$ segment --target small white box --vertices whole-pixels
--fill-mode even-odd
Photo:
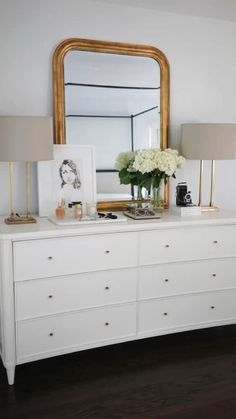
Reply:
[[[171,208],[171,212],[182,217],[195,216],[200,216],[201,214],[201,207],[199,206],[188,206],[184,207],[178,206],[176,206]]]

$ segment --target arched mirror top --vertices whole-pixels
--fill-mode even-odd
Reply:
[[[97,160],[97,183],[99,187],[110,184],[103,174],[115,172],[113,159],[120,151],[127,151],[128,138],[130,132],[127,119],[132,118],[132,149],[152,147],[168,148],[169,102],[169,66],[165,55],[158,49],[151,46],[80,39],[73,38],[65,40],[56,48],[53,59],[54,93],[54,131],[56,144],[75,143],[76,138],[82,137],[80,144],[84,141],[91,144],[88,133],[85,129],[85,121],[97,134],[97,143],[99,140],[99,129],[101,139],[103,130],[106,144],[101,142],[95,144]],[[124,195],[121,201],[112,199],[112,203],[104,202],[100,204],[100,208],[121,208],[125,200]],[[113,148],[110,147],[110,155],[103,152],[103,147],[107,147],[107,138],[114,140]],[[165,205],[168,206],[169,200],[168,184],[165,190]],[[91,120],[100,120],[103,118],[102,124],[92,127]],[[104,201],[109,201],[108,194],[104,194]],[[77,120],[80,120],[80,128],[75,125]],[[104,117],[108,121],[105,128]],[[155,130],[155,139],[151,137]],[[114,179],[110,178],[111,182],[114,186]],[[141,139],[147,136],[143,143]],[[148,126],[144,125],[144,118]],[[133,117],[137,117],[134,122]],[[112,161],[111,165],[107,161]],[[124,192],[128,190],[118,190]]]

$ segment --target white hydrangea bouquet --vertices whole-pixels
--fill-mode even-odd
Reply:
[[[152,190],[158,190],[163,179],[165,184],[170,176],[171,177],[175,178],[175,173],[178,168],[182,167],[185,161],[185,158],[178,154],[178,151],[170,148],[163,150],[156,148],[150,149],[140,149],[133,152],[123,152],[118,155],[115,167],[119,172],[120,184],[127,184],[136,185],[138,189],[145,188],[150,196]]]

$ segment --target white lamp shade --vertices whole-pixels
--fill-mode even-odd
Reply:
[[[181,154],[188,159],[195,160],[230,160],[236,158],[236,124],[183,124],[181,132]]]
[[[0,116],[0,161],[34,161],[53,160],[53,138],[52,119],[51,117],[19,116]]]

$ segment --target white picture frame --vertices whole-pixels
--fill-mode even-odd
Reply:
[[[74,201],[81,201],[83,205],[96,202],[96,177],[95,154],[94,146],[90,145],[68,145],[54,145],[54,160],[38,162],[38,190],[39,216],[43,217],[55,214],[55,210],[62,199],[66,199],[66,203]]]

